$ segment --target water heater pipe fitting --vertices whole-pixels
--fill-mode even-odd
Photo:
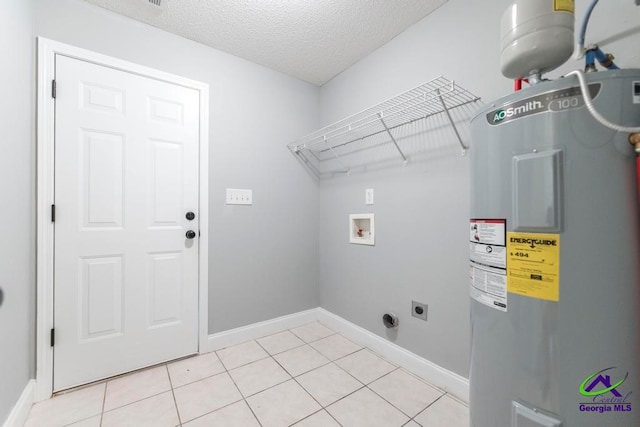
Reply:
[[[636,154],[640,156],[640,133],[633,133],[629,135],[629,142],[634,146],[636,153]]]
[[[640,133],[640,127],[627,127],[615,124],[609,121],[597,112],[593,104],[584,74],[581,70],[576,70],[567,74],[566,76],[575,75],[578,79],[586,107],[595,120],[607,128],[620,132],[631,133]]]

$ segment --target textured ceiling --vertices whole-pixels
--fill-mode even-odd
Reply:
[[[433,11],[448,0],[161,0],[161,7],[150,5],[148,0],[84,0],[96,5],[279,71],[317,85],[323,84]]]

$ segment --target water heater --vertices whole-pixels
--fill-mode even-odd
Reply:
[[[629,134],[608,129],[595,121],[587,109],[575,76],[553,81],[544,81],[528,89],[511,94],[484,108],[471,122],[471,218],[469,223],[471,300],[471,345],[470,394],[471,424],[475,427],[584,427],[640,426],[640,236],[635,153],[628,140]],[[610,120],[628,126],[640,126],[640,70],[614,70],[587,74],[587,84],[595,108]]]

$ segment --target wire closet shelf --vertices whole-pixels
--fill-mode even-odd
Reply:
[[[318,130],[289,144],[288,149],[296,155],[319,177],[323,175],[319,165],[326,161],[334,161],[340,169],[333,172],[349,173],[350,169],[343,160],[343,156],[349,153],[348,146],[358,142],[358,149],[366,148],[366,142],[377,136],[385,138],[385,143],[392,143],[406,166],[408,159],[394,135],[395,131],[405,126],[444,112],[464,155],[468,147],[463,141],[452,117],[450,111],[459,107],[479,101],[481,99],[452,81],[441,76],[379,104]]]

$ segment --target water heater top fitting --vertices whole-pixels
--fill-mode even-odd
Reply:
[[[572,55],[574,47],[574,0],[515,0],[503,14],[501,29],[501,70],[503,75],[508,78],[524,78],[538,75],[552,70],[563,64]]]

